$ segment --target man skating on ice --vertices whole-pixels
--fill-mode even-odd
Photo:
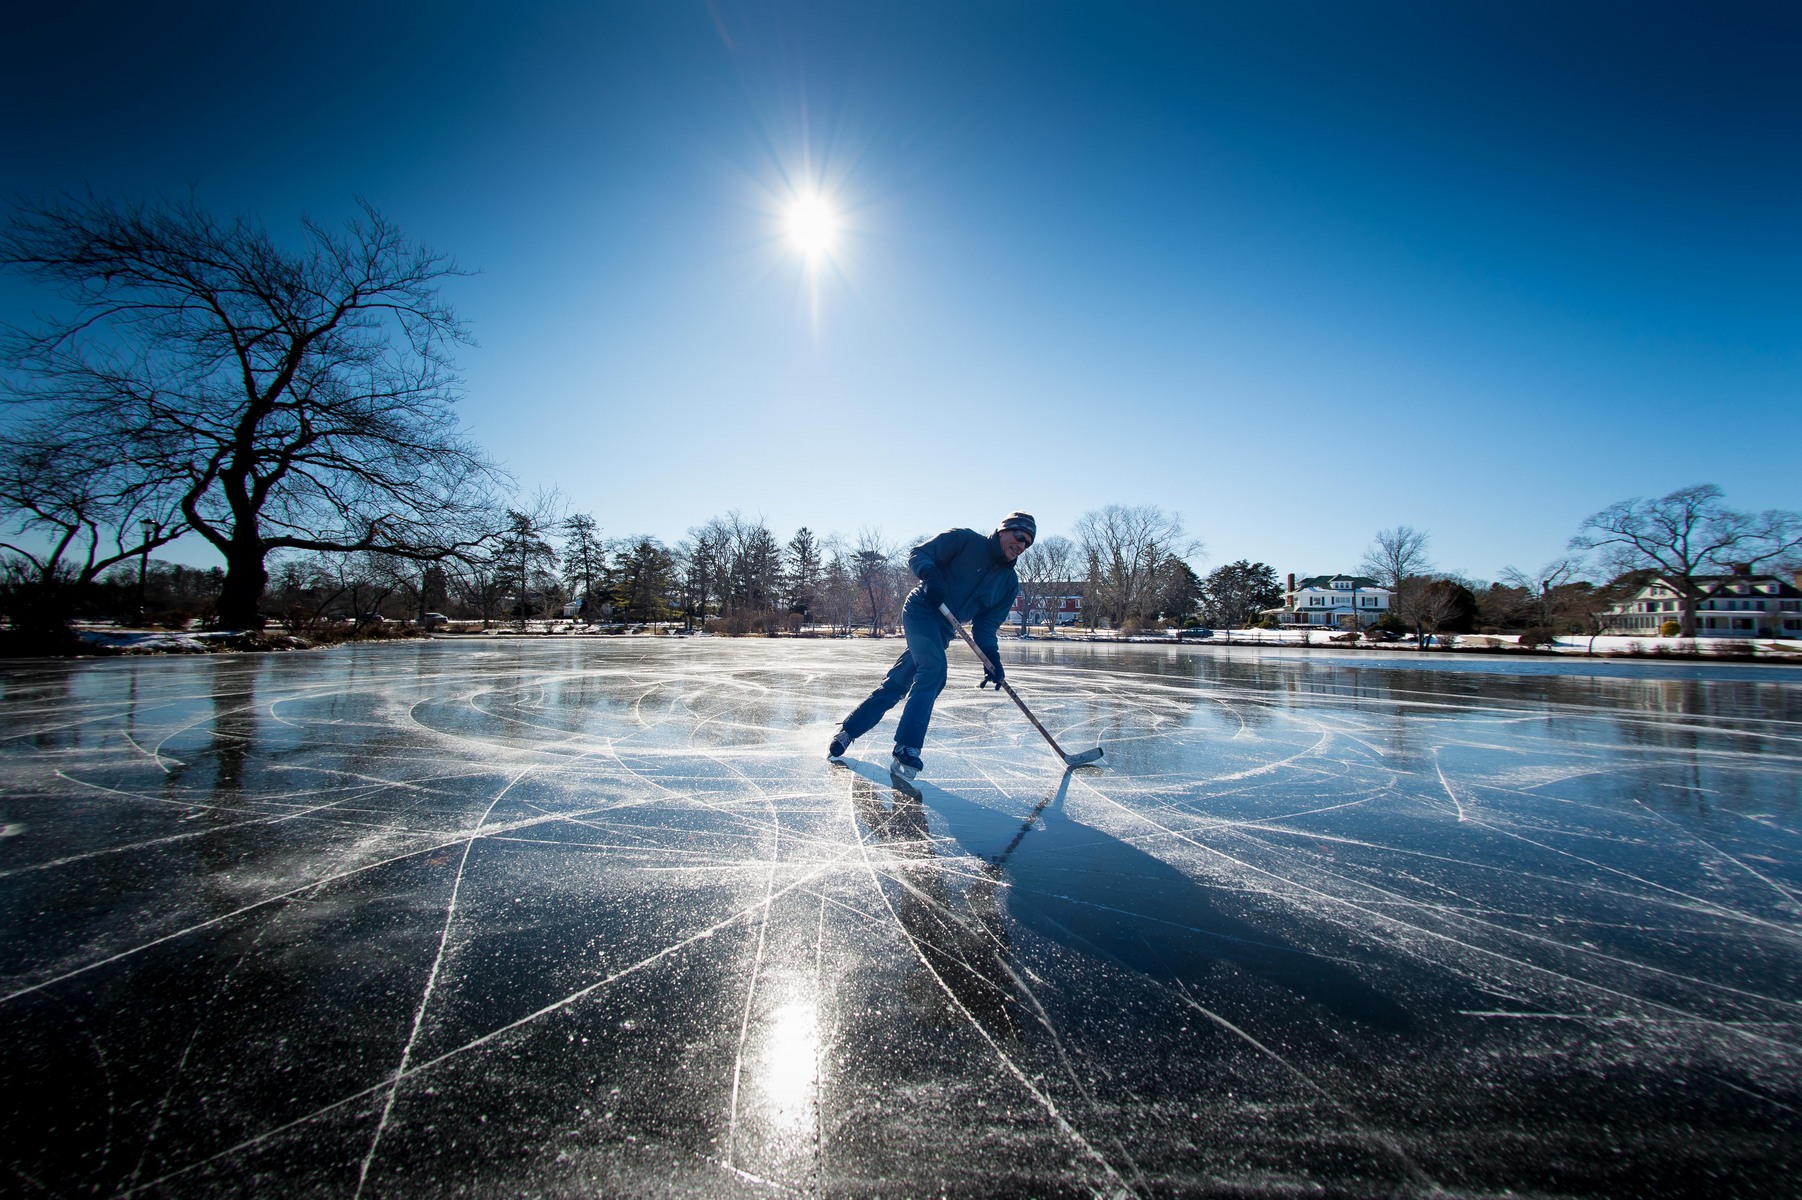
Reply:
[[[902,621],[907,645],[879,687],[846,718],[830,743],[828,757],[842,758],[853,740],[872,729],[904,695],[907,699],[896,733],[891,772],[911,780],[922,767],[921,753],[935,700],[945,685],[947,672],[946,648],[955,633],[938,608],[945,603],[960,620],[973,621],[972,636],[993,666],[982,682],[999,684],[1004,676],[996,642],[997,631],[1014,603],[1019,587],[1013,563],[1036,537],[1036,523],[1031,515],[1014,512],[1004,518],[995,532],[986,536],[966,528],[948,530],[913,549],[908,564],[920,581],[904,603]]]

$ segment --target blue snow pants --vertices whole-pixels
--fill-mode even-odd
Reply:
[[[935,702],[947,679],[947,648],[954,633],[938,611],[908,605],[903,608],[902,622],[908,648],[897,659],[880,686],[845,719],[842,728],[854,738],[867,734],[904,695],[908,698],[895,736],[895,745],[917,755],[923,745]]]

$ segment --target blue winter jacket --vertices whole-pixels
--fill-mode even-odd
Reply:
[[[961,621],[973,621],[972,637],[992,662],[999,660],[996,634],[1012,607],[1018,592],[1018,580],[1013,565],[1009,563],[996,534],[984,535],[965,527],[946,531],[911,550],[908,566],[924,581],[928,572],[936,569],[946,596],[946,604]],[[926,603],[923,584],[910,593],[905,604],[909,611],[920,614],[931,612]],[[947,637],[953,636],[948,624],[945,628]]]

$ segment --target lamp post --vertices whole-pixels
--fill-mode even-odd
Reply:
[[[147,561],[149,545],[154,529],[154,521],[143,518],[140,522],[142,536],[138,585],[136,623],[142,625],[144,620]]]

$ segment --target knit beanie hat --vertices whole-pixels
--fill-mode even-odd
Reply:
[[[999,523],[997,533],[1009,530],[1018,530],[1025,533],[1030,541],[1036,541],[1036,520],[1029,514],[1017,511],[1009,514]]]

